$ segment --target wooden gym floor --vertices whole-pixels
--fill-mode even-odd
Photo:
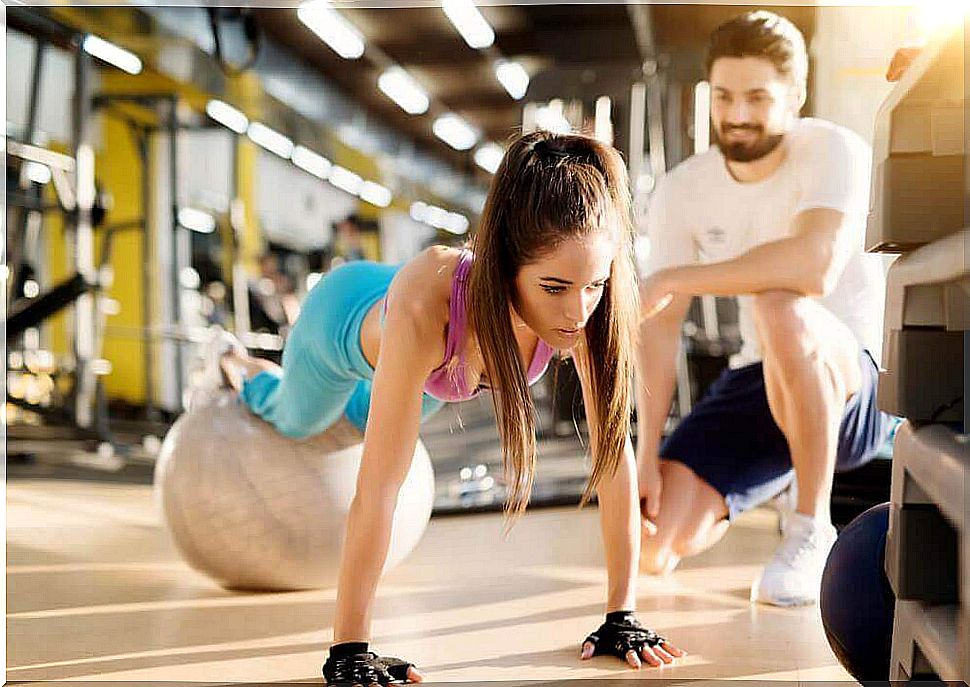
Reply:
[[[676,667],[632,672],[611,658],[578,661],[579,641],[601,621],[605,577],[596,511],[559,508],[530,511],[506,541],[502,539],[500,514],[434,518],[418,548],[402,566],[384,578],[375,612],[374,641],[382,653],[407,657],[421,666],[432,683],[598,678],[689,678],[806,681],[849,681],[826,644],[816,608],[786,609],[752,606],[748,600],[749,583],[778,542],[775,513],[761,509],[745,515],[714,550],[691,560],[667,579],[641,578],[638,603],[643,621],[692,653]],[[231,682],[322,681],[319,671],[332,631],[335,589],[277,594],[228,593],[181,562],[156,514],[150,486],[16,479],[7,483],[7,680],[16,681],[53,680]]]

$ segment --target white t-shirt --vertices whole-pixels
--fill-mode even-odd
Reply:
[[[707,263],[730,260],[759,245],[792,236],[795,215],[810,208],[832,208],[846,214],[857,247],[833,291],[819,301],[852,331],[862,346],[880,361],[885,282],[881,259],[863,252],[869,196],[871,151],[866,142],[850,130],[820,119],[799,119],[784,139],[788,154],[779,168],[767,179],[750,183],[738,182],[730,175],[723,155],[716,146],[685,161],[660,180],[650,200],[646,224],[650,245],[646,272],[697,262]],[[739,325],[743,343],[741,351],[730,360],[733,369],[762,359],[754,324],[752,296],[739,296]]]

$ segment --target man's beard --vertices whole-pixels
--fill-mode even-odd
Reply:
[[[776,149],[783,139],[785,134],[779,134],[767,136],[759,135],[753,142],[749,143],[742,141],[729,142],[722,139],[719,128],[715,127],[715,136],[717,145],[726,159],[736,162],[753,162],[766,156]],[[730,130],[736,129],[750,131],[760,134],[763,132],[763,127],[733,126],[726,129]]]

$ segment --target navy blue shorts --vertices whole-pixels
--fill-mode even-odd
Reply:
[[[661,458],[682,462],[724,496],[731,518],[770,499],[789,485],[794,475],[787,440],[770,413],[761,362],[735,369],[726,369],[661,446]],[[852,470],[871,460],[889,436],[895,422],[894,418],[878,409],[876,403],[878,368],[868,351],[860,353],[862,384],[860,390],[849,399],[841,422],[835,472]]]

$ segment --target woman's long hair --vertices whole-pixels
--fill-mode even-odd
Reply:
[[[630,433],[638,294],[633,258],[633,229],[628,179],[622,159],[615,149],[585,135],[558,135],[542,131],[514,137],[496,173],[472,245],[475,258],[469,277],[468,296],[469,317],[478,340],[490,383],[502,446],[504,471],[509,494],[504,508],[509,526],[524,512],[531,493],[536,465],[535,413],[509,313],[515,297],[515,279],[521,267],[547,255],[565,240],[578,239],[602,230],[610,231],[618,248],[601,301],[585,324],[585,346],[576,346],[575,361],[591,384],[586,411],[592,446],[593,468],[580,505],[585,505],[602,479],[615,473]]]

